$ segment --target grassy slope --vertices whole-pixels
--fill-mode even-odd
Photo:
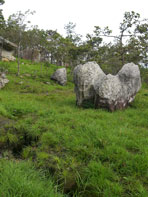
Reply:
[[[28,162],[15,162],[3,160],[1,160],[0,165],[0,193],[2,197],[60,197],[64,196],[62,195],[56,191],[50,178],[47,179],[42,171],[36,171],[32,164]]]
[[[16,78],[16,63],[0,63],[0,66],[8,69],[8,77],[10,81],[8,85],[0,91],[0,127],[1,131],[0,140],[1,156],[10,159],[21,159],[33,161],[36,168],[40,168],[45,170],[47,176],[52,174],[54,183],[58,185],[59,189],[70,196],[95,197],[122,197],[129,196],[148,197],[148,123],[147,119],[148,115],[148,90],[147,86],[143,87],[137,95],[135,100],[131,107],[123,111],[119,111],[112,113],[102,110],[76,108],[75,97],[73,90],[73,85],[70,81],[64,88],[50,81],[50,76],[57,67],[52,65],[48,68],[43,67],[42,72],[39,64],[30,65],[28,61],[21,65],[21,66],[21,75]],[[49,82],[52,84],[45,84]]]

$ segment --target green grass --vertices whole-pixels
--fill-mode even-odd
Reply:
[[[3,197],[18,197],[22,196],[27,197],[62,197],[63,195],[57,192],[57,188],[53,185],[53,183],[50,178],[47,179],[42,171],[36,170],[35,169],[32,164],[28,162],[18,161],[13,161],[1,160],[0,165],[0,195]]]
[[[21,66],[21,75],[16,77],[17,67],[16,63],[4,63],[0,62],[0,67],[8,70],[8,77],[10,81],[4,88],[0,90],[0,127],[1,133],[0,138],[1,158],[7,158],[10,163],[9,168],[13,170],[13,165],[25,165],[29,169],[27,161],[32,162],[34,167],[34,173],[38,173],[38,169],[44,170],[46,177],[40,182],[35,183],[33,178],[25,179],[26,183],[30,181],[34,184],[40,184],[43,189],[47,179],[50,177],[49,181],[62,193],[66,194],[69,197],[142,197],[148,197],[148,123],[147,119],[148,115],[148,87],[145,83],[131,106],[124,110],[112,113],[102,109],[84,108],[78,108],[75,104],[75,99],[74,88],[69,68],[68,71],[68,84],[65,86],[61,86],[50,80],[50,75],[59,67],[52,65],[48,67],[42,66],[42,73],[40,64],[32,64],[27,60]],[[23,164],[11,162],[11,160],[24,161]],[[0,189],[8,186],[10,184],[8,180],[3,187],[0,184]],[[22,166],[22,173],[25,177],[25,171]],[[36,193],[31,196],[37,197]],[[58,194],[53,192],[53,196]],[[4,192],[4,197],[8,194]],[[46,83],[50,81],[50,85]]]

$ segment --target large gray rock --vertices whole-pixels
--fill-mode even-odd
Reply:
[[[6,77],[5,73],[0,73],[0,89],[4,87],[9,81]]]
[[[96,82],[94,86],[95,92],[95,106],[96,108],[103,107],[107,108],[111,111],[113,111],[119,109],[123,109],[130,103],[134,100],[136,94],[139,90],[141,86],[141,82],[140,73],[138,66],[132,63],[127,63],[129,64],[125,64],[115,77],[114,76],[110,74],[105,77],[102,81],[101,83],[96,81]]]
[[[51,79],[56,81],[61,85],[66,85],[67,81],[67,75],[66,68],[59,68],[61,69],[57,69],[51,77]]]
[[[136,94],[139,90],[141,86],[141,79],[140,74],[139,67],[133,63],[129,63],[124,65],[117,75],[114,76],[110,74],[106,75],[104,73],[99,66],[99,65],[94,62],[89,62],[83,65],[78,65],[74,70],[74,79],[76,96],[77,104],[78,106],[82,106],[83,102],[87,100],[88,101],[93,102],[96,108],[102,107],[107,108],[111,111],[113,111],[119,109],[123,109],[130,103],[134,100]]]
[[[94,87],[94,83],[96,79],[101,80],[105,75],[104,73],[96,62],[88,62],[88,63],[81,65],[76,66],[74,70],[74,82],[75,86],[76,100],[77,105],[79,106],[83,105],[84,102],[88,101],[94,103],[95,94]]]
[[[120,79],[120,80],[124,86],[128,88],[128,90],[126,90],[128,94],[128,97],[131,95],[129,94],[134,95],[140,90],[141,86],[141,82],[140,71],[138,65],[136,65],[133,63],[128,63],[127,65],[126,63],[118,73],[118,75]]]

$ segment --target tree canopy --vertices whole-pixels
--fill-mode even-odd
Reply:
[[[66,32],[66,37],[63,36],[55,30],[47,29],[48,30],[39,29],[38,26],[32,26],[28,27],[29,22],[27,19],[28,15],[35,13],[29,10],[23,13],[18,12],[10,16],[3,26],[0,30],[0,34],[4,37],[17,44],[20,45],[20,52],[23,58],[23,51],[29,48],[29,51],[32,51],[31,54],[36,50],[40,51],[41,55],[41,61],[46,61],[60,65],[69,65],[73,67],[81,63],[88,61],[96,61],[106,72],[110,72],[115,74],[122,66],[124,64],[128,62],[133,62],[139,65],[139,62],[147,60],[148,50],[148,19],[141,19],[140,14],[133,11],[124,13],[123,19],[119,25],[119,35],[113,35],[112,32],[108,26],[103,28],[96,25],[92,34],[88,33],[85,40],[80,35],[75,32],[76,24],[72,22],[70,22],[64,27]],[[108,44],[104,38],[108,36],[111,40]],[[2,5],[5,1],[1,0],[0,5]],[[30,54],[30,59],[33,59]]]
[[[0,9],[0,27],[1,29],[4,23],[4,18],[2,13],[2,9]],[[6,2],[4,0],[0,0],[0,6],[1,6]]]

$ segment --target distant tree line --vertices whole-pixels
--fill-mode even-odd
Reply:
[[[107,27],[103,28],[96,26],[94,28],[93,34],[87,34],[85,40],[83,40],[81,35],[77,34],[75,31],[76,24],[70,22],[64,27],[66,31],[66,37],[64,37],[55,30],[47,30],[39,29],[38,26],[33,26],[29,27],[30,22],[27,20],[28,16],[35,13],[29,10],[23,13],[22,12],[18,12],[9,16],[8,20],[4,20],[2,10],[0,10],[0,35],[14,43],[18,44],[18,48],[17,55],[19,60],[23,55],[24,51],[28,49],[29,59],[33,60],[33,56],[34,52],[38,50],[41,55],[41,61],[46,62],[52,63],[65,66],[69,66],[73,67],[78,64],[83,63],[89,61],[96,61],[102,68],[107,74],[109,72],[115,74],[122,66],[122,65],[128,62],[133,62],[137,64],[148,61],[148,19],[141,19],[140,14],[136,13],[133,11],[124,13],[123,19],[119,25],[119,35],[113,35],[111,30]],[[112,42],[107,43],[103,40],[106,36],[112,38]],[[5,1],[0,0],[0,7]]]

